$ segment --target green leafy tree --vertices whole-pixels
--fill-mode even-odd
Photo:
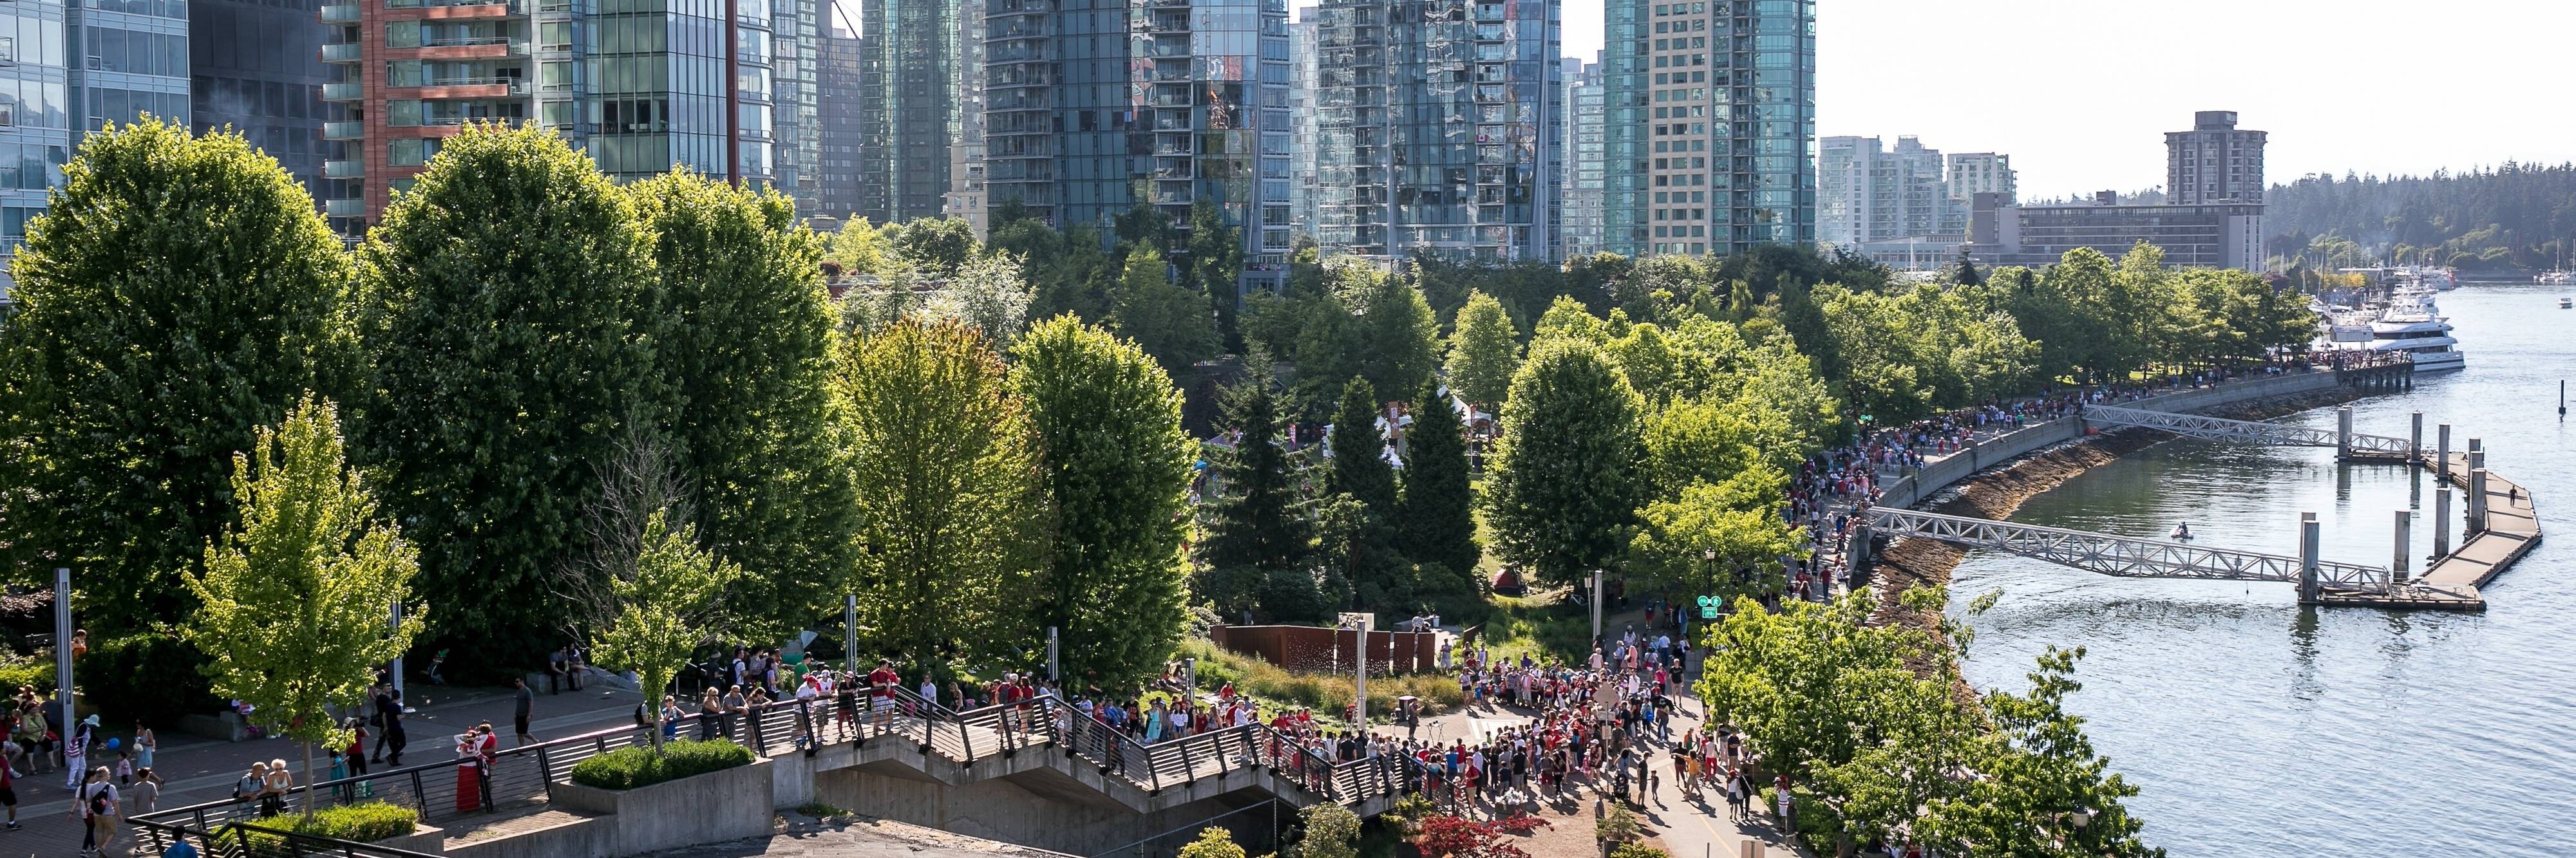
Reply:
[[[727,587],[744,575],[740,567],[702,550],[690,525],[672,523],[667,511],[652,511],[642,527],[631,574],[616,576],[609,581],[614,603],[608,622],[591,637],[595,658],[606,667],[635,672],[649,709],[700,644],[710,639],[723,618],[715,609]],[[646,730],[655,753],[661,752],[661,730]]]
[[[1607,567],[1625,548],[1644,489],[1638,470],[1643,403],[1602,351],[1584,340],[1561,338],[1541,342],[1515,376],[1484,500],[1499,552],[1506,559],[1529,567],[1539,581],[1570,584],[1597,568]]]
[[[933,295],[925,309],[933,316],[953,320],[977,330],[998,347],[1007,347],[1025,326],[1032,295],[1024,279],[1021,259],[1003,254],[989,254],[979,256],[963,264],[949,281],[948,287]]]
[[[1233,841],[1230,832],[1220,827],[1211,826],[1202,830],[1196,839],[1179,850],[1179,858],[1246,858],[1245,850]]]
[[[1751,471],[1726,485],[1694,484],[1670,499],[1654,500],[1638,512],[1641,524],[1632,543],[1628,569],[1647,581],[1674,584],[1691,593],[1734,597],[1778,595],[1786,590],[1782,558],[1799,554],[1799,530],[1783,522],[1774,505],[1759,497],[1763,490],[1739,485],[1745,479],[1769,478],[1774,471]]]
[[[1025,405],[1011,394],[1001,361],[977,331],[952,323],[904,321],[850,342],[837,386],[848,403],[863,552],[857,584],[862,623],[876,644],[936,669],[956,657],[1017,657],[1029,631],[1015,624],[1009,600],[1027,592],[1026,579],[1037,558],[1030,545],[1040,485],[1036,447]]]
[[[841,229],[832,236],[825,259],[839,263],[853,274],[890,275],[899,267],[893,258],[892,243],[886,232],[900,228],[890,225],[882,228],[864,217],[854,217],[844,222]]]
[[[1142,680],[1157,670],[1184,628],[1184,574],[1180,550],[1186,530],[1187,495],[1197,455],[1196,444],[1180,427],[1181,396],[1162,369],[1139,348],[1069,314],[1036,323],[1012,348],[1011,388],[1029,413],[1052,522],[1046,559],[1033,588],[1031,627],[1057,627],[1063,639],[1083,642],[1061,653],[1068,676],[1117,685]]]
[[[1261,616],[1309,619],[1324,613],[1322,597],[1310,565],[1315,549],[1314,526],[1298,486],[1301,455],[1293,455],[1276,442],[1281,418],[1266,355],[1256,351],[1246,362],[1250,372],[1224,394],[1224,420],[1238,432],[1231,450],[1217,456],[1217,477],[1222,481],[1206,536],[1197,545],[1198,579],[1194,591],[1211,601],[1226,619],[1256,610]]]
[[[1169,266],[1160,254],[1150,248],[1130,248],[1111,314],[1111,327],[1136,343],[1160,362],[1168,373],[1178,373],[1216,352],[1216,331],[1208,317],[1204,299],[1197,292],[1171,282]]]
[[[1323,802],[1303,808],[1299,813],[1302,830],[1297,846],[1298,858],[1358,858],[1361,821],[1353,811],[1337,803]]]
[[[945,279],[953,276],[981,252],[971,223],[962,218],[953,217],[925,218],[908,222],[893,236],[889,250],[894,261],[931,279]]]
[[[653,354],[675,389],[662,430],[671,440],[678,479],[693,489],[694,530],[713,553],[754,572],[727,592],[739,602],[732,613],[760,626],[745,630],[767,639],[802,627],[803,618],[832,611],[856,561],[855,507],[830,389],[834,343],[833,312],[816,273],[821,240],[798,224],[792,200],[774,191],[753,192],[680,170],[629,187],[654,240],[652,251],[661,284],[660,331]]]
[[[529,665],[578,614],[572,594],[594,590],[597,582],[565,577],[591,550],[577,522],[601,491],[598,469],[632,425],[651,425],[663,416],[670,393],[654,348],[659,285],[650,238],[628,194],[600,174],[590,159],[549,132],[477,124],[450,138],[410,192],[399,195],[359,253],[359,279],[370,302],[366,330],[376,393],[355,433],[367,463],[383,475],[386,504],[422,544],[423,591],[453,619],[438,630],[460,664]]]
[[[85,626],[107,639],[186,612],[187,594],[177,576],[197,566],[200,549],[234,517],[232,453],[250,448],[259,428],[277,423],[307,390],[335,396],[353,389],[360,368],[346,258],[300,185],[233,133],[191,138],[181,126],[148,121],[89,134],[48,199],[48,214],[31,221],[13,263],[12,311],[0,327],[0,558],[39,569],[77,568]]]
[[[1500,302],[1480,290],[1470,293],[1458,314],[1447,352],[1447,378],[1453,391],[1465,401],[1489,408],[1505,400],[1521,354],[1518,331]]]
[[[1381,390],[1404,391],[1416,389],[1439,370],[1441,356],[1438,320],[1421,292],[1414,284],[1415,276],[1376,278],[1371,289],[1345,302],[1355,319],[1351,329],[1364,349],[1357,372]]]
[[[1475,540],[1474,503],[1464,431],[1458,415],[1433,384],[1425,384],[1415,399],[1414,422],[1406,434],[1406,457],[1399,511],[1396,516],[1406,555],[1417,563],[1436,566],[1467,584],[1466,592],[1474,592],[1472,577],[1482,561],[1482,550]],[[1424,570],[1427,579],[1434,571]]]
[[[342,747],[350,739],[326,707],[351,705],[363,699],[377,665],[402,654],[423,627],[425,610],[411,599],[418,554],[392,522],[380,520],[370,489],[344,459],[335,406],[307,397],[276,427],[259,429],[248,456],[235,453],[232,483],[241,518],[204,549],[203,571],[184,578],[200,607],[179,632],[212,660],[204,669],[216,694],[249,703],[258,725],[303,744],[304,782],[316,784],[313,746]],[[398,625],[385,620],[389,604],[409,606]]]

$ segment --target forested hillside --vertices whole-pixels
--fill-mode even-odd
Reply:
[[[2267,201],[2267,251],[2272,256],[2295,260],[2303,257],[2313,266],[2345,266],[2382,260],[2449,265],[2472,271],[2502,272],[2563,267],[2576,252],[2576,164],[2541,166],[2508,162],[2496,168],[2456,174],[2440,172],[2428,177],[2310,176],[2271,188]]]

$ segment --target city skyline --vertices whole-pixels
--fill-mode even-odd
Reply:
[[[2461,86],[2462,81],[2555,81],[2552,41],[2576,29],[2576,5],[2508,0],[2471,0],[2433,16],[2395,0],[2253,4],[2197,0],[2130,6],[2033,0],[1826,0],[1818,4],[1818,134],[1825,136],[1918,136],[1957,150],[2011,153],[2027,198],[2071,197],[2108,189],[2125,193],[2164,184],[2162,135],[2199,110],[2230,110],[2275,135],[2267,175],[2276,184],[2317,172],[2428,175],[2440,168],[2456,172],[2513,161],[2559,163],[2576,156],[2563,112],[2528,102],[2516,85]],[[1602,46],[1603,5],[1570,2],[1565,8],[1564,53],[1586,59]],[[2099,60],[2104,51],[2177,60],[2145,91],[2128,92],[2135,78]],[[2212,20],[2249,35],[2208,50],[2162,47],[2212,42]],[[2093,66],[2050,72],[2041,65],[2068,61]],[[2042,107],[2050,122],[2020,121]],[[1936,56],[1948,69],[1926,67]],[[2319,78],[2345,84],[2321,88]]]

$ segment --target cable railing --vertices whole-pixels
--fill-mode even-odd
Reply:
[[[1418,780],[1383,758],[1336,762],[1296,738],[1259,723],[1213,729],[1148,744],[1085,714],[1054,695],[957,711],[898,687],[882,703],[863,691],[846,707],[834,698],[795,698],[734,713],[693,713],[671,722],[616,727],[497,751],[488,765],[468,755],[293,787],[284,798],[284,813],[380,801],[414,809],[421,823],[456,828],[452,822],[503,818],[543,809],[581,761],[650,742],[654,730],[670,738],[724,739],[762,756],[816,751],[827,745],[892,740],[906,741],[924,753],[960,766],[1033,748],[1057,748],[1149,795],[1169,787],[1256,767],[1272,772],[1274,784],[1309,794],[1300,804],[1323,799],[1348,804],[1387,794]],[[224,799],[141,814],[129,820],[164,848],[183,835],[208,856],[301,855],[402,856],[399,850],[294,840],[273,841],[234,832],[267,824],[255,801]],[[242,852],[253,847],[291,851]]]

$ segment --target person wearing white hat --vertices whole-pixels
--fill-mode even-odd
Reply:
[[[67,779],[64,787],[68,790],[79,790],[88,772],[84,764],[87,750],[100,721],[97,715],[93,714],[84,718],[62,737]]]

